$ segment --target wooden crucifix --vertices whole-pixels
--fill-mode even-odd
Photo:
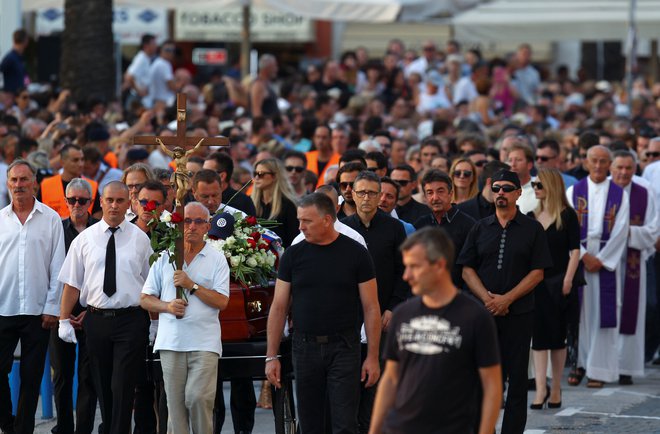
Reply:
[[[137,136],[133,138],[133,144],[140,145],[159,145],[164,152],[175,160],[176,170],[172,175],[171,183],[176,193],[175,212],[184,217],[183,199],[190,188],[190,177],[186,169],[186,165],[189,156],[201,146],[229,146],[229,140],[225,137],[186,137],[187,126],[186,115],[187,95],[182,93],[177,93],[177,127],[176,136]],[[183,269],[184,253],[183,236],[177,240],[175,247],[175,263],[178,270]],[[177,286],[177,298],[183,298],[183,289]],[[177,224],[180,234],[184,233],[183,220]],[[175,147],[171,150],[167,146]]]

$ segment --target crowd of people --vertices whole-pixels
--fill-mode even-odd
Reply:
[[[217,360],[222,351],[218,313],[228,304],[230,265],[204,241],[224,204],[249,215],[278,222],[273,229],[284,245],[269,320],[265,373],[271,385],[282,387],[278,349],[286,323],[292,333],[299,424],[302,433],[493,432],[502,405],[502,433],[523,433],[529,409],[561,408],[563,368],[570,366],[568,385],[598,388],[612,382],[629,386],[649,362],[656,363],[660,341],[658,228],[657,204],[660,198],[660,85],[637,79],[630,95],[618,84],[570,76],[565,66],[553,73],[532,63],[532,49],[525,43],[506,58],[484,59],[477,48],[464,49],[452,39],[442,49],[429,40],[418,51],[393,38],[378,57],[361,47],[302,70],[288,66],[281,72],[275,55],[261,55],[256,76],[238,80],[217,70],[207,80],[175,62],[176,43],[144,35],[140,50],[126,71],[119,102],[94,98],[74,102],[68,90],[31,87],[22,55],[30,41],[25,30],[17,30],[12,50],[0,63],[5,85],[0,97],[0,427],[3,433],[32,433],[46,350],[50,348],[59,434],[92,433],[98,400],[105,433],[153,433],[175,432],[220,433],[226,413]],[[173,160],[161,147],[132,145],[135,135],[176,135],[176,92],[188,95],[187,134],[193,137],[228,137],[230,147],[199,147],[185,164],[190,180],[184,216],[184,268],[175,272],[164,256],[150,265],[153,218],[174,210]],[[257,401],[251,378],[232,380],[231,412],[236,434],[252,432]],[[13,417],[7,379],[17,342],[21,341],[21,396]],[[78,393],[74,424],[72,385],[78,344]],[[149,362],[156,349],[163,369],[156,374]],[[530,379],[536,394],[528,406]],[[185,288],[186,300],[177,295],[175,286]]]

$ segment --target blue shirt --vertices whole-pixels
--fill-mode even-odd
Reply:
[[[18,90],[26,85],[25,80],[27,74],[22,56],[16,50],[12,49],[3,59],[0,65],[0,71],[2,72],[4,80],[4,90],[8,92],[16,93]]]

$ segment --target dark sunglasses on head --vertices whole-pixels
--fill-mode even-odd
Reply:
[[[493,193],[499,193],[501,189],[504,193],[510,193],[517,190],[516,186],[506,184],[508,185],[492,185],[492,189]]]
[[[392,180],[397,183],[402,187],[405,187],[412,181],[408,180]]]
[[[540,182],[538,182],[532,181],[531,184],[532,187],[538,189],[538,190],[542,190],[543,188],[543,184]]]
[[[476,167],[481,167],[485,166],[488,162],[488,160],[483,159],[485,160],[480,160],[474,163]]]
[[[655,158],[660,157],[660,152],[646,152],[646,156],[651,158]]]
[[[457,170],[453,172],[453,177],[461,177],[468,178],[472,176],[473,172],[470,170]]]
[[[304,167],[300,166],[285,166],[286,171],[291,172],[302,173],[305,169]]]
[[[66,198],[67,203],[70,205],[74,205],[77,203],[81,205],[85,205],[90,202],[90,198],[72,197],[68,198]]]
[[[543,155],[537,155],[536,158],[537,162],[538,161],[546,162],[555,157],[541,156]]]
[[[141,199],[140,201],[139,199],[139,204],[143,207],[147,206],[147,204],[151,201],[147,199]],[[158,207],[162,205],[162,203],[158,201],[152,201],[155,203],[156,207]]]

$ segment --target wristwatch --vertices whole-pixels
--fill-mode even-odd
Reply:
[[[190,295],[192,295],[199,289],[199,285],[196,283],[194,283],[190,291]]]

